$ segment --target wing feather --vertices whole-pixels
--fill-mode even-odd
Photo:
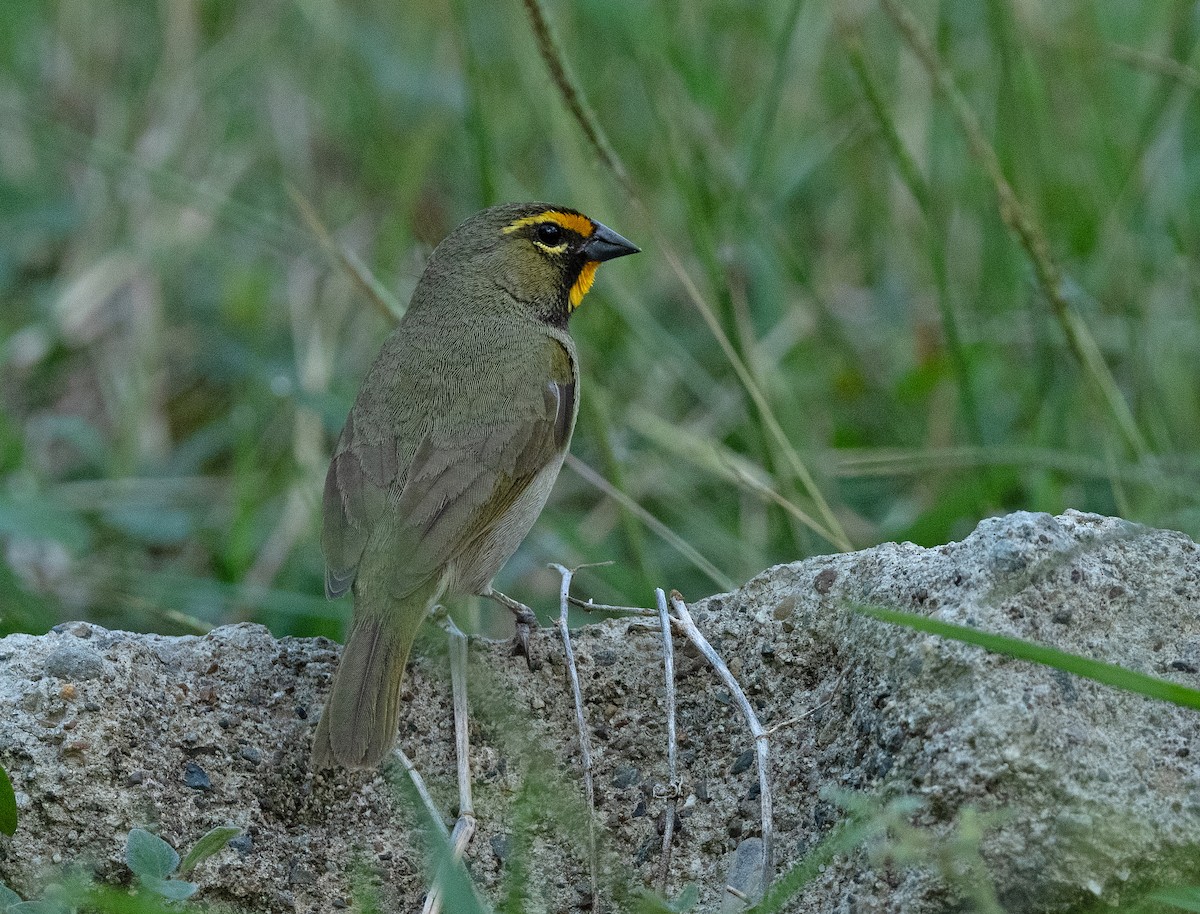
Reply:
[[[326,593],[332,598],[348,592],[362,563],[372,554],[371,567],[382,569],[382,583],[394,598],[406,596],[454,558],[472,541],[501,519],[542,468],[560,456],[568,443],[576,412],[574,371],[570,356],[559,342],[549,338],[551,381],[542,389],[527,387],[502,401],[503,414],[452,428],[437,415],[417,417],[421,423],[367,422],[355,406],[340,437],[325,481],[323,542],[326,559]],[[405,439],[419,442],[407,456],[400,442]]]

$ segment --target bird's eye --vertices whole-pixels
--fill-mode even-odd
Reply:
[[[558,224],[551,222],[546,222],[539,225],[536,231],[536,239],[543,244],[551,247],[555,246],[563,241],[564,234],[563,230]]]

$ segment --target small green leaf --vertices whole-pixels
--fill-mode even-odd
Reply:
[[[670,905],[671,910],[675,912],[690,912],[695,906],[699,897],[699,887],[697,883],[688,883]]]
[[[139,877],[140,884],[146,889],[168,900],[175,901],[182,901],[190,897],[198,890],[199,886],[195,883],[181,880],[165,879],[154,877]]]
[[[16,892],[7,887],[4,883],[0,882],[0,912],[5,912],[10,905],[21,903],[22,900]]]
[[[179,856],[173,848],[160,838],[143,829],[135,828],[129,834],[126,853],[127,865],[136,875],[144,880],[151,878],[165,879],[176,870],[180,862]]]
[[[14,835],[17,827],[17,809],[15,795],[11,782],[4,768],[0,765],[0,832],[10,837]],[[0,902],[4,895],[0,894]]]
[[[635,914],[673,914],[673,910],[670,904],[655,892],[643,889],[636,893],[633,910]]]
[[[212,829],[195,844],[183,860],[180,869],[181,875],[187,876],[200,863],[219,852],[224,848],[228,841],[240,834],[241,829],[230,826],[220,826]]]

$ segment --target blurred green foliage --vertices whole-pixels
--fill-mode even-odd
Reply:
[[[546,7],[572,71],[645,204],[632,208],[562,105],[519,4],[180,0],[176,2],[7,0],[0,22],[0,382],[0,634],[84,615],[109,626],[178,631],[252,618],[280,633],[336,635],[347,606],[322,600],[318,505],[327,450],[389,325],[315,240],[287,193],[293,186],[335,238],[404,302],[432,245],[469,213],[501,199],[543,199],[580,207],[644,246],[646,254],[607,267],[573,325],[584,367],[584,405],[572,451],[711,563],[715,576],[578,473],[565,470],[549,508],[498,584],[551,612],[558,579],[544,563],[615,562],[580,572],[577,591],[605,602],[647,604],[656,585],[697,597],[773,564],[835,548],[798,519],[819,512],[654,238],[669,240],[855,547],[898,538],[932,545],[963,536],[991,512],[1082,508],[1200,533],[1200,270],[1200,116],[1193,3],[912,3],[1021,204],[1040,227],[1063,277],[1060,291],[1094,341],[1136,428],[1133,440],[1069,342],[956,117],[888,16],[873,3],[559,2]]]

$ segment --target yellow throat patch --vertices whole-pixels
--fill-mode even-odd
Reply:
[[[593,285],[597,269],[599,265],[599,261],[588,261],[582,269],[569,294],[570,307],[572,311],[578,308],[583,298]]]

